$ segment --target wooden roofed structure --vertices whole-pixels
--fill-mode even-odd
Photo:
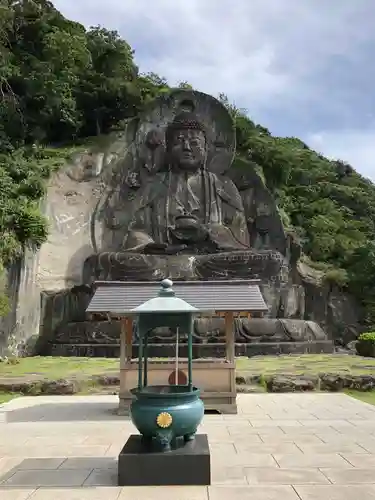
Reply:
[[[235,350],[233,320],[236,313],[263,314],[268,310],[259,287],[260,280],[224,280],[222,281],[177,281],[172,285],[176,296],[190,304],[203,314],[220,315],[225,319],[226,354],[224,359],[194,360],[193,368],[195,373],[194,377],[198,386],[202,388],[202,398],[207,409],[211,409],[226,413],[236,413]],[[156,296],[160,287],[160,282],[113,282],[99,281],[94,284],[95,292],[86,311],[90,313],[105,313],[112,317],[121,317],[122,327],[120,342],[120,398],[119,414],[127,413],[131,399],[130,389],[136,385],[137,360],[133,358],[133,319],[137,314],[137,307]],[[151,383],[166,383],[174,369],[173,360],[152,360],[149,365]],[[181,377],[185,364],[181,363]]]

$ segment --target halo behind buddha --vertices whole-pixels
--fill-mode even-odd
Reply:
[[[207,160],[207,170],[220,174],[228,170],[233,160],[235,152],[235,129],[233,119],[229,112],[223,104],[215,98],[201,92],[195,91],[176,89],[166,96],[162,96],[152,103],[141,116],[135,143],[141,147],[145,144],[146,136],[153,130],[160,130],[165,134],[169,125],[175,126],[179,125],[185,128],[189,123],[193,129],[201,128],[205,133],[208,145]]]

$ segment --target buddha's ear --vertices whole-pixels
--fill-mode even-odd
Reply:
[[[168,166],[169,165],[172,163],[172,154],[171,150],[166,149],[165,152],[165,162]]]

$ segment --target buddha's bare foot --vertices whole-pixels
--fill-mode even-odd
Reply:
[[[144,253],[147,254],[155,254],[157,255],[164,254],[166,253],[167,245],[168,244],[160,243],[149,243],[144,249]]]
[[[187,244],[175,244],[169,245],[161,243],[149,243],[144,249],[144,254],[153,255],[175,255],[187,248]]]
[[[165,253],[168,255],[174,255],[184,250],[188,247],[186,244],[177,244],[175,245],[170,245],[166,248]]]

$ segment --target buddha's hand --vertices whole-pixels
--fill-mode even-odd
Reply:
[[[149,254],[164,254],[167,247],[167,244],[161,243],[157,243],[153,242],[148,244],[144,247],[144,253]]]
[[[183,217],[176,219],[175,226],[174,228],[171,228],[171,232],[177,240],[191,242],[198,242],[203,241],[208,237],[208,232],[206,226],[201,223],[196,219],[192,217]]]
[[[168,245],[165,252],[168,255],[175,255],[186,249],[189,246],[185,244],[171,244],[173,245]]]
[[[176,230],[184,230],[182,229],[193,230],[195,229],[199,230],[204,225],[193,215],[181,215],[176,217],[175,222],[175,226],[174,226]]]

